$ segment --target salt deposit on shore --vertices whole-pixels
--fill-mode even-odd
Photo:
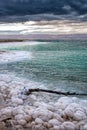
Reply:
[[[25,86],[29,87],[31,87],[27,85],[29,84],[28,80],[23,79],[16,77],[12,74],[0,74],[0,99],[2,99],[0,103],[0,127],[7,130],[50,130],[87,130],[87,100],[81,100],[75,97],[70,97],[72,98],[66,97],[62,97],[57,100],[58,101],[53,102],[49,100],[47,103],[46,98],[43,101],[43,93],[41,98],[39,95],[39,97],[35,94],[34,94],[27,96],[22,93],[24,89]]]
[[[87,100],[82,100],[75,97],[70,97],[62,96],[56,100],[51,100],[50,96],[52,96],[52,95],[40,93],[40,94],[35,93],[28,96],[27,96],[23,93],[25,92],[25,88],[28,89],[34,87],[38,87],[38,83],[30,81],[29,80],[17,77],[15,74],[11,73],[6,74],[4,73],[5,74],[0,74],[0,130],[87,130]],[[25,59],[26,58],[29,56],[29,53],[17,52],[12,52],[5,52],[0,54],[0,63],[6,63],[10,61],[14,61],[18,59],[18,60],[22,58],[23,60],[23,55]],[[17,54],[20,57],[15,58]]]

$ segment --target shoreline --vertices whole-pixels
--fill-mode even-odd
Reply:
[[[2,71],[0,74],[0,130],[2,129],[3,130],[87,130],[87,102],[86,98],[85,100],[75,97],[63,96],[62,94],[60,97],[56,97],[55,95],[40,93],[34,93],[30,95],[29,96],[25,95],[25,91],[29,89],[30,88],[35,88],[39,86],[40,85],[36,82],[33,82],[30,80],[20,77],[19,77],[14,73],[6,71],[3,75]],[[18,59],[19,61],[24,55],[24,59],[33,55],[29,55],[29,53],[21,52],[21,53],[13,51],[8,51],[7,53],[4,51],[2,51],[0,60],[4,63],[12,62],[13,61]],[[53,99],[54,95],[56,100]]]
[[[0,35],[0,43],[3,42],[16,42],[31,41],[86,41],[87,39],[87,34],[31,34],[23,35],[25,34],[21,35],[23,34],[17,34],[13,35],[14,34],[10,35]]]
[[[78,98],[74,97],[70,97],[61,95],[62,96],[55,101],[55,102],[51,100],[51,94],[45,94],[41,92],[42,93],[38,94],[35,93],[28,96],[27,97],[24,93],[24,86],[26,85],[28,90],[30,81],[29,81],[25,79],[22,79],[18,77],[13,74],[9,73],[10,74],[0,74],[0,92],[1,90],[0,97],[1,101],[0,106],[0,129],[11,130],[35,130],[79,130],[86,130],[87,128],[87,107],[86,109],[87,104],[87,100],[82,100]],[[48,100],[46,102],[46,99],[50,99]]]

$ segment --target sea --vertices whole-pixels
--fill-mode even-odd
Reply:
[[[26,41],[20,42],[20,47],[19,44],[14,42],[12,43],[4,43],[0,45],[0,50],[4,50],[4,51],[8,50],[13,51],[23,51],[30,52],[31,56],[31,58],[24,59],[20,61],[16,60],[18,61],[4,63],[0,63],[0,73],[15,73],[18,77],[27,79],[33,83],[31,87],[35,86],[36,81],[39,84],[36,87],[40,88],[42,86],[43,89],[54,90],[59,91],[66,92],[87,93],[87,41],[66,41],[62,40],[60,41]]]

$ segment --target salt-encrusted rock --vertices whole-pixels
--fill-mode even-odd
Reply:
[[[53,112],[57,109],[55,107],[51,105],[47,105],[47,109]]]
[[[35,126],[35,121],[32,121],[31,124],[31,126]]]
[[[80,121],[78,120],[83,120],[87,118],[85,113],[81,111],[75,111],[77,112],[73,114],[75,115],[73,116],[75,120]]]
[[[12,116],[12,108],[8,107],[3,109],[0,111],[0,118],[1,116],[0,121],[1,121],[5,119],[13,117]]]
[[[77,130],[78,129],[85,130],[83,129],[86,124],[87,124],[87,120],[83,120],[81,121],[77,121],[76,128],[77,126]]]
[[[46,122],[50,120],[53,116],[53,115],[54,114],[49,111],[44,111],[46,110],[42,111],[42,110],[37,112],[39,112],[39,118]]]
[[[52,112],[51,112],[44,108],[45,109],[38,108],[34,111],[33,109],[32,116],[32,117],[36,119],[38,117],[44,121],[46,122],[47,121],[52,118]]]
[[[32,120],[32,116],[28,115],[25,115],[24,118],[27,122],[31,122]]]
[[[60,126],[55,125],[53,128],[53,130],[60,130]]]
[[[7,107],[5,108],[0,111],[0,115],[3,115],[10,116],[12,112],[12,108],[11,107]]]
[[[59,108],[63,110],[71,103],[73,102],[73,100],[67,97],[63,97],[59,99],[57,103],[55,103],[55,105],[59,110]]]
[[[36,96],[34,95],[30,95],[29,98],[29,100],[36,100]]]
[[[32,123],[27,123],[25,127],[31,130],[32,125],[30,124]],[[35,125],[35,124],[34,123],[34,125]]]
[[[45,128],[43,128],[45,127],[40,124],[37,125],[33,126],[32,125],[32,130],[48,130]]]
[[[32,115],[33,111],[31,109],[25,108],[24,111],[27,115]]]
[[[24,115],[23,114],[19,114],[15,116],[15,118],[17,121],[23,119],[24,119]]]
[[[85,126],[84,124],[83,130],[87,130],[87,123]]]
[[[65,117],[66,116],[67,116],[74,119],[75,120],[79,121],[80,120],[86,119],[87,117],[86,116],[85,109],[80,106],[79,104],[75,103],[71,103],[71,104],[67,106],[63,113]]]
[[[19,114],[15,116],[15,120],[19,121],[19,120],[23,119],[22,120],[28,121],[26,122],[32,121],[32,117],[29,115],[27,115],[23,113],[24,114]]]
[[[18,130],[23,130],[23,129],[22,125],[15,125],[15,128]]]
[[[73,115],[75,111],[76,110],[72,109],[72,107],[68,106],[64,111],[64,115],[66,115],[70,117],[73,117]]]
[[[36,124],[42,124],[43,122],[40,118],[36,118],[35,121]]]
[[[53,118],[58,120],[60,122],[64,122],[64,119],[62,118],[61,117],[58,112],[58,115],[57,113],[53,113]]]
[[[42,109],[43,110],[44,109],[49,110],[47,108],[48,106],[49,105],[43,102],[39,102],[39,104],[37,101],[38,109]]]
[[[34,105],[35,107],[39,107],[40,106],[40,102],[35,102]]]
[[[64,130],[75,130],[76,129],[75,125],[71,122],[67,122],[69,121],[65,122],[61,125],[66,129]]]
[[[12,97],[11,101],[13,102],[11,103],[14,103],[18,105],[19,105],[23,104],[23,100],[19,98]]]
[[[22,119],[18,120],[17,121],[20,126],[21,125],[25,125],[27,123],[26,120]]]
[[[20,114],[24,114],[23,106],[21,106],[19,107],[13,108],[12,112],[12,116],[13,114],[14,116]]]
[[[81,106],[79,104],[75,103],[70,103],[68,106],[68,108],[74,110],[75,113],[78,109],[81,109]]]
[[[48,123],[54,126],[56,125],[60,125],[61,123],[56,119],[52,119],[48,121]]]
[[[60,127],[60,130],[65,130],[65,128],[62,124]]]
[[[48,115],[47,116],[49,120],[53,118],[53,115],[54,113],[50,111],[48,111]]]
[[[0,81],[0,87],[4,86],[5,85],[5,81],[3,80],[4,81]]]
[[[43,122],[43,126],[48,129],[52,127],[52,124],[50,124],[47,122]]]
[[[11,118],[11,109],[9,108],[5,108],[1,110],[0,111],[0,121],[2,121],[8,118]]]
[[[0,94],[0,110],[5,107],[6,107],[6,103],[5,102],[2,94]]]
[[[26,113],[26,110],[30,110],[31,109],[31,105],[30,107],[27,103],[27,105],[24,105],[23,108]]]
[[[54,130],[53,126],[52,128],[49,128],[49,130]]]

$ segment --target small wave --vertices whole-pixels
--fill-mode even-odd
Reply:
[[[7,51],[0,54],[0,63],[3,63],[1,64],[6,63],[12,62],[19,61],[26,59],[31,59],[32,58],[32,54],[30,52],[20,51],[22,52],[14,51]]]

